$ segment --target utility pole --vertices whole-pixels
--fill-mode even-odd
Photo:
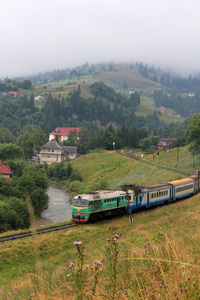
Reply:
[[[179,160],[179,146],[177,149],[177,163]]]

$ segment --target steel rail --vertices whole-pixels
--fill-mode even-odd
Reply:
[[[44,228],[31,231],[31,230],[28,231],[15,234],[8,235],[2,236],[0,238],[0,242],[4,242],[6,241],[18,239],[32,236],[46,233],[60,230],[73,227],[80,225],[76,223],[70,223],[68,224],[61,225],[57,225],[50,227]]]
[[[163,169],[174,172],[176,172],[176,173],[188,176],[191,176],[188,173],[184,172],[183,172],[176,170],[163,166],[159,165],[149,162],[148,162],[137,157],[131,156],[134,154],[126,153],[121,153],[118,149],[117,152],[116,150],[117,154],[133,159],[141,162],[144,163],[154,166],[158,168]]]

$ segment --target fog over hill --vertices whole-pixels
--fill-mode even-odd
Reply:
[[[193,75],[200,71],[200,21],[199,15],[200,5],[199,0],[170,0],[166,1],[148,0],[134,1],[126,0],[104,0],[100,1],[86,0],[77,0],[73,1],[65,0],[51,1],[27,0],[10,1],[1,1],[0,22],[1,45],[0,52],[1,56],[0,77],[22,76],[42,72],[75,67],[87,62],[90,64],[103,62],[128,63],[139,61],[175,71],[187,76],[191,73]]]

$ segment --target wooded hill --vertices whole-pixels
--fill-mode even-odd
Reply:
[[[97,133],[98,130],[104,130],[111,124],[115,131],[122,127],[122,123],[128,129],[133,131],[142,130],[145,134],[140,134],[133,139],[138,142],[130,145],[133,147],[139,146],[139,139],[147,136],[152,132],[156,135],[171,135],[175,137],[180,136],[179,129],[183,135],[188,121],[183,123],[183,126],[176,125],[176,130],[170,123],[181,123],[185,119],[179,116],[189,117],[193,112],[199,108],[199,79],[191,76],[187,79],[176,78],[169,74],[164,73],[159,69],[136,63],[128,65],[100,64],[91,66],[87,64],[71,70],[59,70],[42,74],[28,79],[22,78],[7,79],[0,84],[5,92],[16,86],[20,91],[24,93],[24,97],[13,98],[6,95],[0,95],[0,127],[10,131],[8,135],[13,140],[26,132],[32,134],[39,126],[41,130],[45,132],[47,138],[48,134],[58,126],[84,127],[94,136],[92,131]],[[34,104],[34,96],[41,94],[44,96],[44,100],[38,104]],[[24,90],[28,82],[30,85],[30,89]],[[165,110],[161,113],[160,106],[164,106]],[[192,90],[193,92],[192,97],[187,94]],[[5,139],[0,137],[0,141],[7,142]],[[105,147],[100,143],[99,147]],[[127,140],[127,147],[130,143]]]

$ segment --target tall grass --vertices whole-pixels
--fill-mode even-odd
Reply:
[[[89,224],[65,231],[47,234],[22,241],[8,242],[0,246],[0,253],[1,257],[0,264],[0,280],[1,284],[0,293],[1,299],[136,299],[199,299],[200,287],[199,279],[200,269],[200,237],[199,233],[200,219],[200,195],[195,196],[168,206],[163,206],[156,209],[142,212],[134,215],[134,223],[130,224],[127,216],[110,220],[106,220],[98,224]],[[110,230],[116,227],[115,231]]]

